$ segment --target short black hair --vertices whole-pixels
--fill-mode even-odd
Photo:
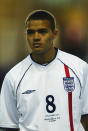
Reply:
[[[56,26],[56,23],[55,18],[49,11],[43,10],[36,10],[32,12],[31,12],[26,19],[25,24],[26,27],[28,27],[29,21],[32,20],[48,20],[50,22],[51,26],[51,30],[54,31]]]

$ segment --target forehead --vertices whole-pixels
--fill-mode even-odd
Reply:
[[[49,28],[50,30],[51,25],[49,21],[47,20],[30,20],[28,26],[28,28],[35,29],[45,28]]]

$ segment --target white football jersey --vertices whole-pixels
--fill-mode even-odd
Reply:
[[[5,77],[2,87],[1,94],[1,100],[0,105],[1,103],[0,114],[0,127],[9,128],[16,128],[21,130],[19,131],[71,131],[69,115],[68,93],[68,92],[72,92],[72,115],[74,131],[84,131],[84,129],[81,124],[80,119],[81,119],[81,115],[88,114],[88,67],[87,63],[77,57],[59,50],[54,60],[48,64],[46,65],[41,65],[37,63],[36,63],[31,59],[30,55],[10,70]],[[64,65],[67,65],[69,70],[70,76],[69,78],[66,78],[66,75]]]

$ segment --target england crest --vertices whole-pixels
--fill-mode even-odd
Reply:
[[[75,88],[74,77],[64,77],[63,80],[64,87],[65,91],[69,92],[73,92]]]

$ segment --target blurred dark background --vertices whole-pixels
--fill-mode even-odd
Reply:
[[[45,9],[51,12],[55,15],[57,22],[57,27],[59,30],[59,34],[57,39],[54,44],[55,46],[64,51],[68,52],[77,56],[88,62],[88,20],[87,16],[88,12],[88,0],[0,0],[0,88],[5,75],[15,64],[16,64],[24,58],[31,52],[30,48],[28,49],[25,32],[25,25],[24,27],[25,20],[28,14],[32,11],[36,9]]]

